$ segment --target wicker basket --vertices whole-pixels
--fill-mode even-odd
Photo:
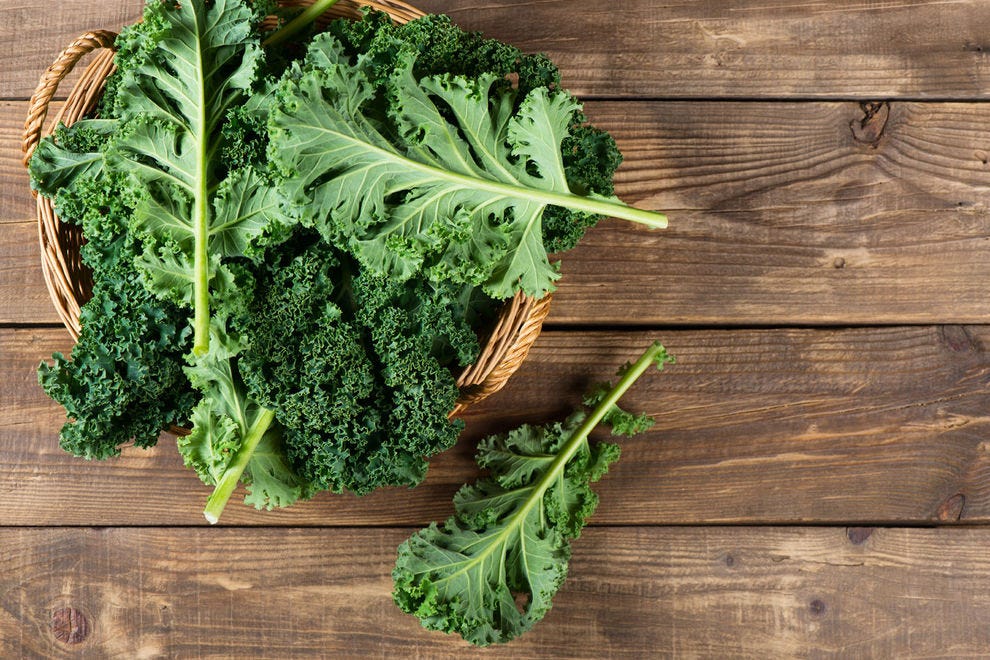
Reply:
[[[81,58],[92,51],[97,51],[51,125],[61,122],[69,125],[91,113],[103,92],[106,79],[114,70],[114,43],[117,33],[96,30],[82,35],[65,49],[43,75],[31,100],[22,143],[25,166],[42,136],[51,133],[51,127],[43,131],[50,104],[59,85]],[[543,322],[549,310],[550,296],[538,300],[519,294],[504,306],[485,343],[478,360],[462,372],[457,381],[461,392],[451,417],[502,388],[524,360],[541,330]],[[83,240],[79,226],[60,223],[49,200],[34,193],[36,198],[43,272],[54,306],[73,339],[78,339],[80,331],[80,307],[91,297],[92,283],[91,274],[81,261],[80,250]],[[339,17],[358,17],[360,8],[366,6],[387,12],[396,22],[403,23],[423,15],[421,11],[396,0],[343,0],[329,10],[323,20]],[[312,2],[287,0],[283,6],[307,5]]]

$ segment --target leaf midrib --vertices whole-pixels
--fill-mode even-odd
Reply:
[[[193,295],[194,319],[194,355],[204,355],[209,349],[210,302],[209,297],[209,256],[208,252],[210,219],[209,194],[210,185],[208,179],[210,153],[207,130],[206,84],[200,16],[196,9],[192,7],[191,14],[196,25],[194,32],[196,63],[196,89],[199,97],[197,105],[197,129],[191,136],[196,145],[196,184],[193,191],[194,268]]]
[[[385,161],[425,174],[431,179],[445,182],[459,189],[482,190],[498,197],[531,202],[543,207],[553,205],[587,213],[605,215],[637,221],[643,221],[643,216],[657,215],[604,199],[579,196],[569,192],[565,193],[533,188],[460,173],[417,161],[394,151],[387,150],[361,139],[322,124],[316,125],[302,123],[305,128],[329,135],[331,145],[335,139],[370,153]]]
[[[609,393],[571,434],[562,445],[558,454],[542,477],[533,485],[531,494],[527,496],[523,504],[510,515],[507,522],[499,533],[495,535],[495,540],[479,554],[473,556],[456,571],[434,581],[434,584],[445,582],[473,568],[493,553],[496,547],[504,547],[510,533],[518,528],[522,536],[521,529],[532,507],[538,502],[542,503],[543,495],[557,479],[561,477],[567,464],[587,440],[591,432],[618,401],[626,391],[653,362],[655,358],[662,349],[658,344],[654,344],[634,363],[628,369]],[[493,538],[486,535],[484,539]]]

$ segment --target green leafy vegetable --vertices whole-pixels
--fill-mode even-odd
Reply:
[[[482,75],[494,75],[497,79],[493,86],[500,90],[512,89],[514,79],[517,105],[535,88],[561,89],[559,69],[544,55],[525,53],[511,45],[460,29],[446,15],[429,15],[402,25],[395,24],[382,12],[370,12],[361,21],[335,20],[327,30],[338,38],[351,58],[360,57],[372,67],[371,77],[380,97],[385,97],[388,79],[414,52],[413,73],[417,80],[427,76],[452,75],[476,78]],[[576,109],[571,118],[570,134],[561,143],[564,169],[570,189],[581,194],[593,193],[610,198],[614,192],[612,178],[623,157],[608,133],[589,124],[586,115]],[[576,212],[551,204],[544,211],[542,219],[543,243],[548,253],[559,253],[573,248],[588,229],[602,219],[601,215]]]
[[[41,364],[38,378],[46,393],[63,406],[69,419],[60,431],[60,444],[66,451],[90,459],[105,459],[119,454],[121,446],[130,442],[140,447],[155,446],[162,430],[184,421],[196,398],[183,374],[183,355],[191,344],[184,313],[173,305],[158,300],[145,289],[133,264],[139,246],[125,234],[134,203],[124,176],[107,172],[102,166],[102,152],[111,135],[103,121],[95,120],[56,130],[56,140],[43,141],[31,164],[33,174],[52,172],[54,177],[34,180],[42,194],[57,194],[56,208],[63,221],[81,225],[88,240],[82,248],[82,259],[93,273],[92,299],[81,309],[81,334],[71,353],[71,360],[56,352],[53,365]]]
[[[60,124],[56,129],[54,138],[41,141],[32,157],[29,167],[29,172],[32,177],[32,187],[45,196],[54,197],[61,189],[70,187],[77,179],[89,179],[97,177],[102,173],[104,162],[103,150],[109,138],[116,129],[118,123],[112,120],[84,119],[68,127]]]
[[[285,456],[280,429],[273,425],[274,413],[260,405],[249,396],[234,366],[234,358],[242,348],[240,338],[231,334],[223,317],[213,317],[211,349],[186,370],[191,382],[206,395],[192,412],[193,430],[188,436],[180,437],[178,445],[187,466],[194,468],[204,482],[216,486],[203,513],[214,524],[239,481],[243,478],[250,492],[244,501],[259,508],[283,507],[313,492],[308,483],[295,473]]]
[[[273,220],[278,208],[274,190],[264,185],[252,171],[238,171],[221,180],[219,173],[220,126],[228,111],[249,95],[263,56],[252,21],[254,13],[244,1],[216,0],[210,3],[184,2],[176,7],[165,3],[149,4],[146,14],[162,26],[155,46],[144,58],[125,69],[116,94],[116,110],[122,121],[112,154],[124,161],[115,166],[131,171],[144,196],[134,215],[134,230],[145,239],[144,266],[153,287],[193,306],[194,354],[203,356],[209,348],[210,304],[210,282],[216,275],[223,257],[238,256]]]
[[[619,382],[601,395],[593,395],[597,405],[591,412],[579,411],[563,422],[540,427],[525,425],[505,435],[490,437],[480,443],[477,458],[480,467],[488,469],[488,477],[458,491],[454,501],[456,513],[441,528],[435,524],[416,533],[401,545],[394,573],[394,600],[404,612],[415,614],[427,628],[460,634],[469,642],[482,646],[509,640],[528,630],[550,610],[552,598],[566,577],[571,539],[576,538],[597,506],[597,497],[590,488],[619,456],[619,446],[609,443],[589,444],[588,436],[601,421],[620,420],[621,432],[644,430],[642,422],[629,426],[629,417],[618,409],[615,403],[652,363],[659,368],[672,360],[660,344],[653,344],[635,363],[622,371]],[[517,606],[519,596],[525,596],[525,604]]]
[[[237,376],[235,361],[240,348],[236,333],[226,331],[224,315],[211,319],[211,297],[222,307],[225,295],[236,295],[235,274],[224,261],[249,254],[251,244],[282,218],[277,190],[254,168],[224,169],[220,161],[222,128],[229,110],[248,101],[264,60],[256,25],[258,17],[246,1],[218,0],[210,3],[149,3],[144,20],[156,26],[153,46],[143,45],[121,68],[121,79],[115,90],[114,110],[122,121],[109,153],[111,166],[130,172],[140,199],[132,217],[131,228],[146,246],[137,263],[146,277],[148,288],[160,297],[193,307],[193,346],[188,376],[205,396],[192,413],[193,433],[178,443],[188,465],[195,468],[203,480],[216,486],[204,513],[214,523],[241,479],[249,485],[248,503],[269,508],[289,504],[302,495],[308,485],[293,472],[281,448],[279,428],[273,427],[274,413],[249,399]]]
[[[83,121],[42,143],[31,165],[36,187],[44,194],[54,195],[61,213],[65,197],[92,179],[127,183],[113,188],[130,203],[117,217],[131,253],[121,267],[132,275],[125,283],[98,270],[94,300],[84,308],[83,321],[95,326],[101,314],[117,318],[104,325],[121,336],[116,341],[127,347],[120,321],[134,317],[151,293],[162,301],[150,309],[175,304],[193,307],[192,333],[181,320],[173,333],[146,323],[173,352],[187,352],[189,334],[193,338],[188,377],[203,395],[193,411],[189,385],[176,361],[163,361],[171,371],[148,384],[133,403],[147,406],[107,420],[107,415],[131,402],[116,390],[122,402],[98,417],[62,392],[80,384],[78,374],[98,363],[106,374],[115,362],[89,360],[81,350],[72,368],[57,356],[54,370],[42,369],[41,378],[76,419],[67,424],[65,445],[84,455],[108,456],[130,435],[140,445],[152,444],[162,426],[149,427],[149,420],[193,421],[193,433],[178,442],[188,464],[216,489],[207,506],[206,516],[214,522],[240,479],[249,485],[248,503],[269,508],[290,503],[312,489],[295,475],[284,453],[280,429],[272,426],[275,415],[248,398],[237,375],[236,359],[240,348],[235,331],[214,333],[221,345],[210,346],[210,328],[225,324],[226,306],[242,306],[234,259],[252,254],[255,239],[277,232],[282,216],[276,188],[254,166],[232,167],[222,162],[223,127],[230,110],[258,112],[253,86],[264,62],[256,26],[260,17],[248,3],[238,0],[220,0],[209,3],[148,3],[143,22],[124,31],[117,60],[118,74],[109,88],[113,101],[102,104],[109,117]],[[103,287],[127,285],[136,309],[119,311],[104,300],[117,293]],[[79,212],[100,218],[107,203],[92,189],[79,205]],[[167,383],[186,396],[182,405],[155,415],[154,411],[175,401],[150,387]],[[129,359],[127,384],[136,381],[131,374],[139,364],[132,352],[116,357],[116,364]],[[97,246],[102,242],[101,227],[86,233]],[[87,396],[96,405],[100,388],[90,386]],[[98,435],[91,421],[108,422]],[[134,287],[142,280],[145,288],[133,296]],[[220,311],[220,318],[212,318],[211,307]],[[82,350],[93,331],[86,330]],[[115,342],[101,335],[104,345]]]
[[[285,189],[330,241],[348,246],[365,266],[403,280],[424,269],[439,278],[480,285],[494,298],[509,298],[517,289],[541,298],[559,275],[549,262],[542,241],[542,213],[549,204],[593,214],[606,214],[664,227],[664,217],[625,206],[618,199],[570,192],[560,150],[577,105],[572,96],[538,87],[527,94],[517,110],[514,92],[494,86],[499,77],[486,73],[477,78],[444,75],[415,80],[412,54],[401,62],[388,79],[389,117],[375,116],[375,91],[366,62],[350,63],[336,38],[321,34],[310,45],[305,64],[286,79],[271,120],[272,153],[286,174]],[[394,135],[384,129],[386,118],[394,124]]]
[[[347,54],[353,58],[360,57],[373,67],[372,79],[381,96],[385,96],[385,86],[392,75],[414,52],[413,73],[417,81],[425,76],[452,75],[476,78],[482,75],[494,75],[497,79],[494,85],[499,91],[511,89],[515,80],[517,105],[535,88],[560,89],[561,81],[558,69],[545,55],[525,53],[511,45],[460,29],[446,15],[429,15],[402,25],[395,24],[382,12],[371,12],[361,21],[335,21],[328,28],[342,43]],[[608,133],[590,125],[586,116],[576,109],[571,118],[570,134],[561,143],[564,169],[571,190],[583,194],[592,193],[611,198],[614,192],[612,178],[622,159],[614,141]],[[592,226],[603,216],[571,211],[559,206],[549,205],[542,214],[543,242],[548,253],[557,253],[573,248],[587,229]]]
[[[549,60],[456,28],[447,17],[431,16],[399,27],[379,12],[330,25],[328,34],[310,39],[307,23],[334,0],[320,0],[273,33],[261,35],[261,18],[274,8],[271,0],[148,1],[142,22],[124,29],[117,41],[116,69],[95,114],[41,142],[30,164],[33,187],[53,201],[60,216],[84,227],[83,261],[93,270],[93,298],[82,307],[83,333],[69,360],[59,354],[38,373],[45,390],[67,408],[61,446],[81,456],[106,459],[128,442],[144,447],[156,443],[159,430],[178,424],[192,430],[176,441],[185,461],[213,490],[204,513],[214,523],[239,482],[247,486],[246,502],[260,508],[284,506],[322,490],[366,493],[387,485],[415,485],[424,479],[430,457],[453,444],[464,423],[447,418],[458,397],[453,370],[477,359],[479,335],[496,315],[499,301],[520,291],[539,296],[551,290],[559,272],[546,253],[570,247],[604,213],[662,226],[662,216],[632,209],[614,198],[611,179],[620,157],[610,136],[590,126]],[[643,428],[645,419],[609,409],[607,419],[632,431]]]
[[[346,254],[331,249],[311,234],[304,234],[270,251],[266,260],[275,266],[257,276],[259,289],[242,325],[252,340],[239,365],[253,396],[275,411],[284,427],[287,450],[305,477],[320,489],[365,493],[385,485],[417,485],[426,474],[427,458],[452,445],[464,423],[448,421],[447,414],[454,406],[459,392],[446,364],[455,358],[467,363],[477,356],[478,342],[451,292],[422,281],[398,283],[361,271]]]

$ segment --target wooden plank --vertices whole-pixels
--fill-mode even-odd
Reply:
[[[988,97],[990,73],[986,58],[986,34],[990,33],[990,7],[977,0],[954,2],[905,0],[892,4],[865,4],[859,0],[844,0],[825,3],[815,0],[746,0],[732,3],[683,1],[626,0],[617,6],[589,0],[478,2],[472,0],[421,0],[415,4],[428,11],[448,13],[460,25],[515,44],[525,50],[546,52],[560,66],[565,84],[580,95],[618,97],[886,98],[923,97],[967,99]],[[0,10],[6,19],[0,29],[0,41],[8,45],[0,54],[0,70],[8,72],[0,83],[1,98],[28,98],[44,68],[66,44],[83,31],[95,28],[117,29],[139,16],[140,0],[109,0],[98,4],[81,0],[62,0],[56,13],[42,0],[2,0]]]
[[[18,223],[0,223],[0,323],[59,323],[42,275],[36,222],[27,221]]]
[[[990,275],[990,253],[985,249],[990,220],[983,198],[990,185],[990,143],[977,126],[990,118],[990,110],[982,105],[896,103],[865,111],[857,104],[648,103],[590,106],[593,119],[599,107],[628,158],[616,179],[620,195],[639,206],[668,210],[670,229],[651,233],[619,221],[590,234],[563,262],[563,277],[553,319],[562,323],[608,323],[767,324],[984,322],[990,309],[977,284]]]
[[[0,223],[23,220],[34,216],[35,203],[30,191],[29,177],[22,161],[23,156],[22,149],[23,129],[28,107],[27,103],[15,102],[0,102],[0,182]],[[62,104],[56,103],[52,108],[52,119]]]
[[[77,0],[64,0],[55,5],[44,0],[0,0],[0,14],[4,19],[0,26],[0,42],[6,45],[0,52],[0,69],[4,74],[0,81],[0,99],[29,99],[46,68],[53,63],[61,51],[82,34],[95,29],[119,30],[121,26],[135,22],[140,17],[144,2],[140,0],[113,0],[96,3]],[[59,91],[63,98],[68,92],[75,78],[70,76]]]
[[[618,192],[631,203],[669,211],[671,228],[654,233],[620,221],[606,221],[563,259],[563,274],[551,322],[585,324],[820,324],[981,323],[990,319],[990,303],[981,283],[990,280],[990,214],[984,197],[990,188],[990,141],[984,128],[990,123],[990,104],[896,103],[874,110],[869,121],[859,103],[599,103],[588,104],[591,118],[614,133],[627,158],[617,178]],[[33,215],[33,204],[17,154],[21,106],[0,104],[0,139],[11,148],[0,150],[0,173],[7,179],[0,189],[0,219],[21,223],[9,229],[12,243],[0,242],[0,260],[15,273],[27,299],[45,301],[35,255],[26,249],[35,230],[24,221]],[[3,306],[5,322],[58,322],[45,304]]]
[[[575,543],[569,576],[547,617],[523,638],[483,653],[490,658],[795,657],[889,657],[906,658],[982,656],[990,643],[990,627],[985,625],[990,601],[990,529],[879,529],[873,532],[838,528],[702,528],[598,528],[589,530]],[[248,656],[256,658],[409,657],[462,658],[472,650],[460,639],[425,630],[391,603],[391,572],[396,548],[411,529],[192,530],[184,528],[82,529],[0,529],[0,610],[0,652],[5,657],[181,657]]]
[[[505,390],[468,412],[466,429],[457,447],[435,459],[426,482],[415,490],[391,489],[364,498],[323,495],[279,512],[256,512],[234,500],[223,515],[225,525],[364,525],[423,524],[449,516],[453,491],[478,474],[470,457],[477,440],[489,433],[566,416],[589,383],[607,379],[616,366],[634,357],[655,337],[663,340],[680,361],[663,374],[649,374],[628,394],[628,407],[657,415],[656,429],[637,438],[620,440],[624,457],[598,487],[602,499],[597,524],[668,524],[797,522],[916,523],[990,521],[990,454],[986,450],[990,404],[990,325],[832,330],[710,330],[645,333],[545,332],[524,365]],[[53,350],[66,350],[69,341],[60,330],[0,330],[2,370],[0,421],[0,525],[205,525],[200,513],[208,491],[182,463],[169,439],[150,452],[128,448],[121,458],[105,463],[83,461],[61,453],[55,439],[63,414],[35,385],[35,366]]]
[[[837,98],[892,99],[900,97],[987,98],[990,74],[984,50],[990,29],[990,6],[977,1],[945,2],[914,0],[875,4],[852,0],[747,0],[739,2],[628,0],[615,4],[584,0],[557,0],[535,3],[525,0],[485,3],[468,0],[423,0],[417,4],[427,10],[447,12],[459,25],[514,43],[527,52],[544,51],[561,67],[564,85],[584,96],[690,98]]]

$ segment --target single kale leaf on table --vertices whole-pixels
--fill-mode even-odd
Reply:
[[[653,344],[637,361],[621,370],[618,383],[594,389],[585,402],[594,404],[593,409],[580,409],[564,421],[542,426],[524,425],[503,435],[491,436],[478,444],[477,462],[488,474],[474,485],[463,487],[454,498],[455,514],[440,527],[435,523],[416,533],[400,546],[394,573],[394,600],[403,611],[416,615],[426,628],[459,634],[469,642],[481,646],[507,641],[527,631],[549,611],[553,597],[566,578],[571,540],[577,538],[599,501],[589,484],[599,480],[619,456],[618,444],[588,441],[591,431],[601,422],[610,425],[614,434],[629,435],[647,430],[654,421],[647,416],[630,414],[616,406],[623,393],[653,364],[660,368],[673,361],[661,344]]]

